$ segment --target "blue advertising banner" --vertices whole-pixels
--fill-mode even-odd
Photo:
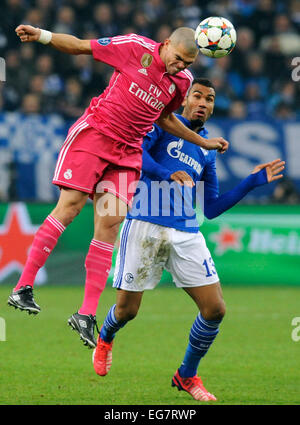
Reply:
[[[56,115],[50,115],[46,117],[37,115],[27,116],[17,113],[5,113],[0,115],[0,199],[6,200],[12,198],[20,200],[41,201],[50,202],[56,200],[58,195],[58,189],[51,184],[57,156],[71,123],[67,123],[60,117]],[[300,121],[277,121],[273,120],[255,121],[248,120],[246,121],[221,119],[215,120],[211,119],[207,124],[210,137],[222,136],[230,142],[230,150],[224,155],[218,155],[217,164],[217,169],[220,182],[220,192],[222,193],[234,187],[238,182],[249,174],[257,164],[267,162],[277,158],[281,158],[286,161],[286,175],[293,181],[300,193],[300,154],[299,149]],[[248,199],[256,201],[269,197],[274,189],[274,184],[256,189],[248,195]]]
[[[58,152],[63,142],[69,126],[60,116],[54,115],[50,115],[45,117],[37,115],[25,116],[18,113],[6,113],[0,115],[0,198],[7,199],[10,197],[20,200],[30,200],[51,201],[57,198],[58,194],[58,189],[51,184]]]
[[[242,179],[249,175],[257,164],[264,163],[280,158],[286,162],[285,176],[289,178],[295,185],[300,194],[300,122],[296,121],[264,120],[265,121],[249,120],[245,121],[235,120],[210,120],[206,126],[209,131],[210,137],[222,136],[230,142],[230,149],[223,155],[218,155],[217,160],[217,170],[220,183],[220,192],[222,193],[234,187]],[[268,198],[274,191],[274,184],[270,184],[256,189],[247,195],[248,200],[252,198],[255,201],[264,198]]]

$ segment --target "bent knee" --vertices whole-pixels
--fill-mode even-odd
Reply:
[[[120,225],[123,221],[125,217],[104,217],[106,218],[97,219],[96,217],[95,224],[94,237],[99,240],[109,241],[113,243],[116,239],[118,235]]]
[[[115,311],[115,315],[118,321],[128,321],[133,320],[136,316],[138,312],[138,307],[133,306],[127,307],[117,306]]]
[[[112,216],[106,215],[108,216],[97,218],[95,219],[96,223],[94,224],[101,226],[102,228],[114,230],[119,228],[120,224],[124,221],[125,216]]]
[[[57,206],[52,213],[53,216],[58,218],[60,222],[66,226],[70,224],[79,214],[81,212],[82,206],[78,203],[71,203],[61,206]]]
[[[82,206],[78,204],[74,203],[75,204],[71,204],[66,207],[66,213],[69,219],[72,220],[79,215],[80,211],[81,213]]]
[[[204,319],[209,320],[216,321],[220,321],[224,318],[226,311],[226,306],[224,301],[223,300],[221,301],[213,304],[201,310],[201,313],[204,318]]]

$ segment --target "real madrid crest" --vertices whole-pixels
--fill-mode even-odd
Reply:
[[[152,54],[147,53],[143,54],[143,55],[141,59],[141,64],[144,68],[148,68],[151,64],[153,60],[153,56],[151,55]]]
[[[175,85],[176,84],[172,83],[169,88],[169,92],[171,95],[174,91],[175,89]]]

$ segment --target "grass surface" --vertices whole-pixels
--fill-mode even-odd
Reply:
[[[98,377],[94,372],[91,360],[92,351],[84,347],[77,334],[66,325],[67,318],[81,306],[83,291],[82,287],[43,287],[35,289],[35,297],[43,311],[35,317],[7,306],[6,301],[11,289],[4,285],[0,289],[0,315],[6,321],[6,341],[0,341],[0,405],[17,404],[46,405],[55,404],[82,405],[86,404],[109,405],[193,405],[200,404],[184,392],[179,392],[170,385],[172,376],[182,360],[188,339],[189,330],[197,313],[195,305],[185,293],[172,287],[163,287],[146,293],[138,317],[120,331],[116,338],[113,353],[113,364],[110,373],[104,378]],[[206,357],[200,363],[199,372],[207,389],[216,395],[219,400],[213,404],[238,405],[269,405],[300,404],[300,343],[292,340],[292,319],[300,315],[299,304],[300,288],[246,288],[224,287],[223,292],[227,307],[227,313],[221,326],[221,331]],[[100,324],[115,299],[115,291],[109,287],[102,295],[97,317]]]

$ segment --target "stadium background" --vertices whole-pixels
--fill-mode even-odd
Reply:
[[[5,11],[0,18],[0,56],[6,60],[6,81],[0,84],[0,243],[2,253],[6,250],[7,256],[0,255],[0,282],[7,283],[16,280],[24,262],[24,255],[32,239],[24,237],[27,231],[31,235],[51,210],[58,195],[58,189],[50,184],[57,154],[69,127],[84,110],[93,95],[98,95],[105,87],[113,71],[110,67],[95,61],[89,56],[68,56],[39,44],[21,44],[13,31],[19,23],[26,23],[53,31],[73,34],[83,38],[96,38],[134,32],[162,42],[178,26],[195,27],[204,17],[215,15],[227,17],[237,28],[237,46],[228,57],[215,60],[200,55],[191,69],[195,76],[205,76],[213,81],[217,93],[214,117],[207,125],[211,135],[221,135],[231,142],[229,153],[218,157],[218,171],[221,192],[228,190],[249,174],[256,164],[280,157],[287,162],[284,181],[257,189],[247,196],[241,204],[217,219],[204,222],[202,229],[217,265],[223,284],[300,284],[298,269],[300,250],[300,158],[299,147],[300,119],[300,85],[292,61],[299,54],[300,38],[300,7],[298,1],[255,0],[215,1],[178,0],[161,2],[157,0],[134,1],[122,0],[108,2],[81,0],[68,1],[52,0],[5,0]],[[39,283],[83,284],[84,279],[84,259],[93,231],[92,209],[89,203],[80,216],[65,233],[38,279]],[[163,282],[169,282],[170,276],[164,273]]]

